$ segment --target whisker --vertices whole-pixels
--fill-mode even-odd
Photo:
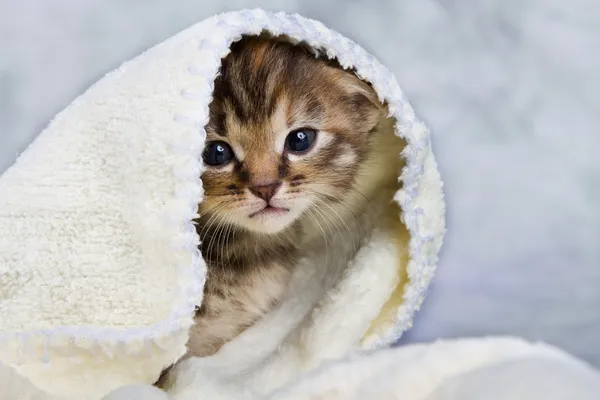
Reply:
[[[209,230],[214,223],[218,217],[218,212],[229,205],[231,204],[229,203],[224,203],[222,204],[217,205],[219,206],[213,208],[211,211],[213,213],[207,222],[202,224],[201,230],[199,231],[199,235],[202,241],[204,237],[202,234],[206,231]],[[205,212],[206,215],[209,212]],[[200,225],[201,221],[199,221]]]
[[[219,227],[221,222],[219,214],[224,208],[231,205],[231,202],[226,202],[215,207],[211,210],[213,213],[209,219],[202,227],[199,234],[203,243],[205,238],[208,235],[210,235],[210,240],[208,248],[206,248],[206,252],[209,253],[211,249],[212,242],[218,232]],[[216,229],[213,230],[213,225],[218,222],[219,224]]]
[[[337,244],[340,240],[343,245],[344,234],[343,234],[339,223],[322,209],[319,205],[319,203],[314,203],[314,210],[317,211],[321,218],[327,225],[331,230],[334,249],[338,248]],[[337,261],[337,259],[340,255],[339,251],[333,251],[333,260],[334,266]],[[335,231],[331,228],[334,227]]]
[[[326,261],[325,259],[326,264],[328,264],[329,256],[329,243],[327,236],[328,236],[325,231],[320,224],[317,218],[313,215],[312,210],[309,209],[305,211],[307,211],[307,215],[313,224],[318,227],[321,232],[322,232],[325,243],[325,251]]]
[[[227,243],[227,240],[231,226],[230,221],[232,218],[233,213],[229,211],[223,219],[224,223],[222,228],[218,232],[216,241],[217,249],[216,257],[220,259],[226,259],[226,249],[224,243]]]
[[[338,197],[332,194],[327,193],[309,189],[309,191],[318,196],[323,197],[327,199],[332,199],[336,201],[335,205],[340,205],[350,212],[354,218],[356,224],[359,229],[361,229],[363,235],[367,235],[367,232],[360,221],[360,218],[355,213],[349,206],[348,202],[342,200]],[[367,199],[368,198],[357,190],[352,189],[366,199],[365,207],[361,207],[355,206],[354,209],[358,210],[361,216],[363,215],[367,217],[369,224],[368,228],[371,229],[376,226],[375,221],[373,221],[373,214],[378,217],[373,206],[373,202]],[[366,211],[370,208],[371,212]],[[323,201],[325,199],[320,199]],[[379,218],[377,218],[378,223]]]
[[[229,218],[221,218],[218,225],[217,226],[214,233],[211,238],[208,249],[207,248],[207,253],[212,254],[213,246],[215,243],[218,247],[218,240],[220,240],[220,238],[223,232],[222,232],[225,227],[230,226],[225,224]],[[228,213],[225,217],[229,217],[230,213]],[[217,240],[217,242],[213,241]]]
[[[345,229],[352,240],[353,245],[353,249],[355,252],[357,248],[358,250],[358,245],[357,245],[355,236],[352,232],[352,231],[346,222],[336,210],[327,203],[326,202],[322,202],[319,204],[322,204],[328,207],[335,215]],[[332,221],[334,221],[333,218]]]

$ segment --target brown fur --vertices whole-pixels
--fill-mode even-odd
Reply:
[[[350,72],[343,70],[329,60],[315,57],[314,50],[302,45],[296,45],[266,37],[246,37],[233,45],[231,53],[223,60],[221,71],[215,82],[214,97],[210,105],[210,120],[207,126],[207,141],[225,141],[237,155],[230,165],[219,167],[208,167],[202,176],[205,196],[199,208],[198,232],[202,242],[201,249],[209,267],[203,305],[198,311],[188,345],[190,356],[209,356],[269,311],[281,297],[306,235],[304,222],[313,205],[323,201],[329,204],[344,203],[354,191],[361,165],[368,161],[374,143],[372,137],[384,115],[384,110],[371,87]],[[248,188],[272,182],[283,184],[277,195],[294,208],[304,207],[298,216],[276,231],[263,231],[246,220],[250,205],[258,201]],[[287,132],[302,127],[309,127],[318,131],[320,146],[307,154],[294,157],[282,149]]]

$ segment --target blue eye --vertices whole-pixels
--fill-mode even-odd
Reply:
[[[311,148],[314,143],[317,134],[316,130],[308,128],[302,128],[290,132],[286,138],[285,145],[286,150],[292,153],[303,153],[307,151]]]
[[[233,160],[233,152],[230,146],[226,143],[222,141],[216,141],[212,142],[207,143],[203,153],[203,160],[206,165],[215,166],[221,166],[227,164]]]

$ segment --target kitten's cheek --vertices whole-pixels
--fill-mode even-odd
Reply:
[[[311,197],[305,197],[301,199],[300,198],[297,202],[296,208],[301,212],[303,212],[311,206],[314,202],[313,196],[309,196]]]
[[[289,213],[288,217],[293,221],[302,216],[310,207],[314,203],[311,199],[303,197],[301,198],[295,199],[291,202],[287,208],[289,209]]]

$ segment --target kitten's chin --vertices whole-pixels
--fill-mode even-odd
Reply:
[[[265,209],[250,215],[242,221],[240,221],[242,225],[249,230],[257,233],[270,234],[276,234],[281,232],[292,225],[297,220],[301,213],[294,209],[274,208],[265,208]]]

